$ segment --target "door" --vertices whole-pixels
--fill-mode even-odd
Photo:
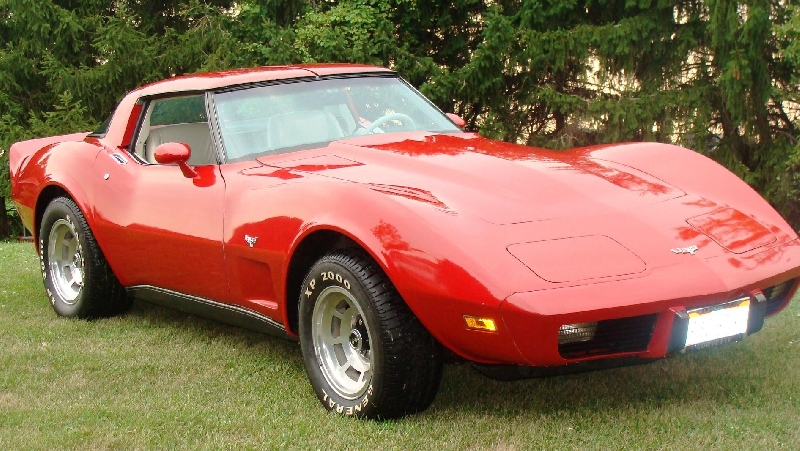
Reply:
[[[222,302],[230,300],[224,261],[222,240],[225,185],[220,173],[211,138],[202,95],[152,100],[147,106],[130,153],[100,152],[93,173],[95,192],[95,233],[112,268],[125,286],[147,285]],[[165,142],[182,142],[190,145],[192,153],[189,163],[199,175],[193,178],[185,177],[178,165],[159,165],[153,158],[154,148]]]

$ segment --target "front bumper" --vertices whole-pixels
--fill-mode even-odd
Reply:
[[[657,359],[681,350],[686,340],[685,312],[689,309],[720,304],[744,297],[751,297],[749,334],[759,330],[765,316],[776,313],[787,305],[800,284],[800,240],[795,240],[745,257],[728,255],[705,259],[691,257],[686,263],[648,269],[642,276],[602,283],[568,286],[511,295],[501,304],[500,309],[504,324],[523,360],[519,362],[496,362],[532,366],[559,366],[594,360],[616,358]],[[583,352],[565,353],[558,341],[559,330],[564,324],[591,323],[606,324],[606,334],[615,346],[605,343]],[[776,299],[759,302],[758,296],[790,280],[793,284]],[[627,336],[615,336],[615,332],[631,334]],[[631,345],[636,339],[640,345]]]

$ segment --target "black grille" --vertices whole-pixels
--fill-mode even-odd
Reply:
[[[597,330],[593,339],[587,341],[559,344],[559,354],[565,358],[576,358],[646,350],[651,338],[658,314],[599,321],[597,325]]]
[[[765,315],[769,315],[775,313],[785,301],[787,296],[795,281],[796,280],[790,280],[788,281],[762,290],[767,300],[766,312]]]

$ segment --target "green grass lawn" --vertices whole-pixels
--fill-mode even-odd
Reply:
[[[320,406],[306,378],[298,344],[207,321],[140,302],[124,317],[89,322],[56,317],[44,293],[32,244],[0,243],[0,450],[33,449],[273,449],[486,449],[509,450],[542,449],[800,449],[800,299],[767,323],[762,331],[742,342],[710,351],[679,356],[647,365],[584,374],[506,383],[493,381],[477,374],[467,365],[446,365],[441,389],[430,410],[393,423],[346,419],[328,413]]]

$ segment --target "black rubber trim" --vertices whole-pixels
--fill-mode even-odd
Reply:
[[[672,329],[666,352],[667,355],[672,355],[684,349],[688,333],[689,319],[688,313],[684,311],[675,312]]]
[[[561,366],[543,367],[537,367],[517,365],[490,365],[473,363],[472,365],[475,370],[487,377],[501,381],[510,381],[526,379],[549,377],[595,371],[651,363],[659,359],[650,359],[634,357],[624,357],[620,358],[616,358],[593,360],[569,364]]]
[[[228,324],[247,329],[297,341],[287,333],[284,325],[268,317],[253,310],[238,306],[148,285],[140,285],[127,288],[128,294],[137,299]]]
[[[751,302],[748,317],[747,335],[755,333],[762,329],[767,312],[768,304],[767,299],[763,293],[759,293],[754,296],[751,296]]]

